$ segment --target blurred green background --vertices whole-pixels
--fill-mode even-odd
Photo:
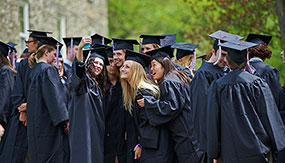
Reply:
[[[208,35],[218,30],[221,30],[242,36],[246,38],[249,33],[255,33],[272,35],[273,37],[268,47],[274,52],[272,58],[265,61],[279,70],[281,84],[285,83],[285,66],[282,62],[282,58],[280,54],[282,50],[282,40],[279,27],[278,18],[276,12],[276,0],[162,0],[108,0],[109,28],[109,37],[133,38],[136,39],[142,34],[177,34],[177,41],[198,44],[197,55],[202,55],[207,53],[211,50],[213,41]],[[202,60],[198,60],[196,64],[196,69],[200,67]]]

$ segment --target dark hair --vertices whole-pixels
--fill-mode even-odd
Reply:
[[[186,72],[182,71],[176,69],[174,65],[172,63],[170,59],[166,57],[161,57],[163,56],[155,58],[155,60],[161,64],[164,69],[164,73],[162,79],[159,80],[158,83],[160,86],[166,76],[171,72],[178,76],[178,77],[182,82],[185,86],[186,85],[191,82],[191,80],[189,76]]]
[[[0,68],[4,65],[8,66],[13,72],[14,73],[16,74],[17,72],[12,66],[7,57],[5,57],[0,51]]]
[[[243,63],[239,64],[235,63],[227,54],[227,58],[229,65],[229,66],[231,70],[240,70],[245,69],[245,68],[247,64],[247,60],[246,59]]]
[[[104,64],[102,71],[99,75],[96,76],[91,70],[91,66],[93,66],[93,61],[94,63],[95,58],[90,58],[87,62],[86,69],[87,69],[86,71],[89,76],[96,84],[97,85],[101,88],[102,91],[104,96],[106,96],[107,92],[106,90],[107,76],[107,72],[106,67]]]
[[[32,53],[30,57],[29,58],[29,66],[32,67],[33,67],[33,66],[37,61],[37,59],[39,59],[44,56],[45,51],[47,50],[49,52],[53,51],[54,49],[55,51],[55,48],[49,45],[45,44],[41,46],[36,52]]]
[[[249,57],[249,58],[258,57],[262,59],[263,61],[267,58],[270,59],[272,55],[272,51],[268,48],[266,43],[262,44],[261,44],[255,47],[251,48],[248,49]]]

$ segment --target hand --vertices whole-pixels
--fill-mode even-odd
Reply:
[[[87,36],[84,36],[81,41],[79,45],[79,49],[83,49],[84,45],[87,44],[92,44],[92,40],[91,37]]]
[[[5,130],[1,124],[0,125],[0,136],[1,138],[4,134]]]
[[[137,102],[140,107],[144,107],[144,98],[137,100]]]
[[[69,121],[65,121],[64,124],[65,122],[64,129],[64,133],[67,134],[68,134],[69,130]]]
[[[22,111],[21,113],[20,111],[19,121],[21,121],[25,127],[26,125],[27,127],[27,116],[26,111]]]
[[[135,153],[135,155],[134,159],[140,159],[141,155],[141,150],[142,150],[137,144],[134,149]]]
[[[21,112],[26,111],[26,107],[27,103],[23,103],[18,107],[18,111]]]

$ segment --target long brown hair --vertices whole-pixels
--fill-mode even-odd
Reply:
[[[8,66],[13,72],[15,75],[17,72],[12,66],[7,57],[5,57],[1,52],[0,54],[0,68],[4,65]]]
[[[45,51],[47,50],[49,52],[53,52],[51,51],[55,50],[55,48],[49,45],[45,44],[41,46],[36,52],[32,53],[30,57],[29,58],[29,66],[32,68],[33,67],[36,62],[37,64],[37,60],[44,56]]]
[[[268,48],[266,43],[262,44],[261,44],[255,47],[251,48],[248,49],[249,57],[249,58],[258,57],[262,59],[263,61],[267,58],[268,59],[270,59],[272,55],[272,51]]]
[[[168,57],[164,57],[160,56],[162,57],[158,57],[154,59],[161,64],[164,69],[164,73],[162,79],[159,80],[158,83],[160,86],[166,76],[171,72],[178,76],[178,77],[182,82],[185,85],[189,84],[191,81],[190,77],[189,76],[186,72],[178,70],[177,70],[170,60],[170,59],[166,58]]]

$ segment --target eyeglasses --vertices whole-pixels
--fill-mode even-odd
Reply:
[[[26,41],[25,39],[25,43],[28,44],[32,42],[36,42],[36,40],[30,41]]]

